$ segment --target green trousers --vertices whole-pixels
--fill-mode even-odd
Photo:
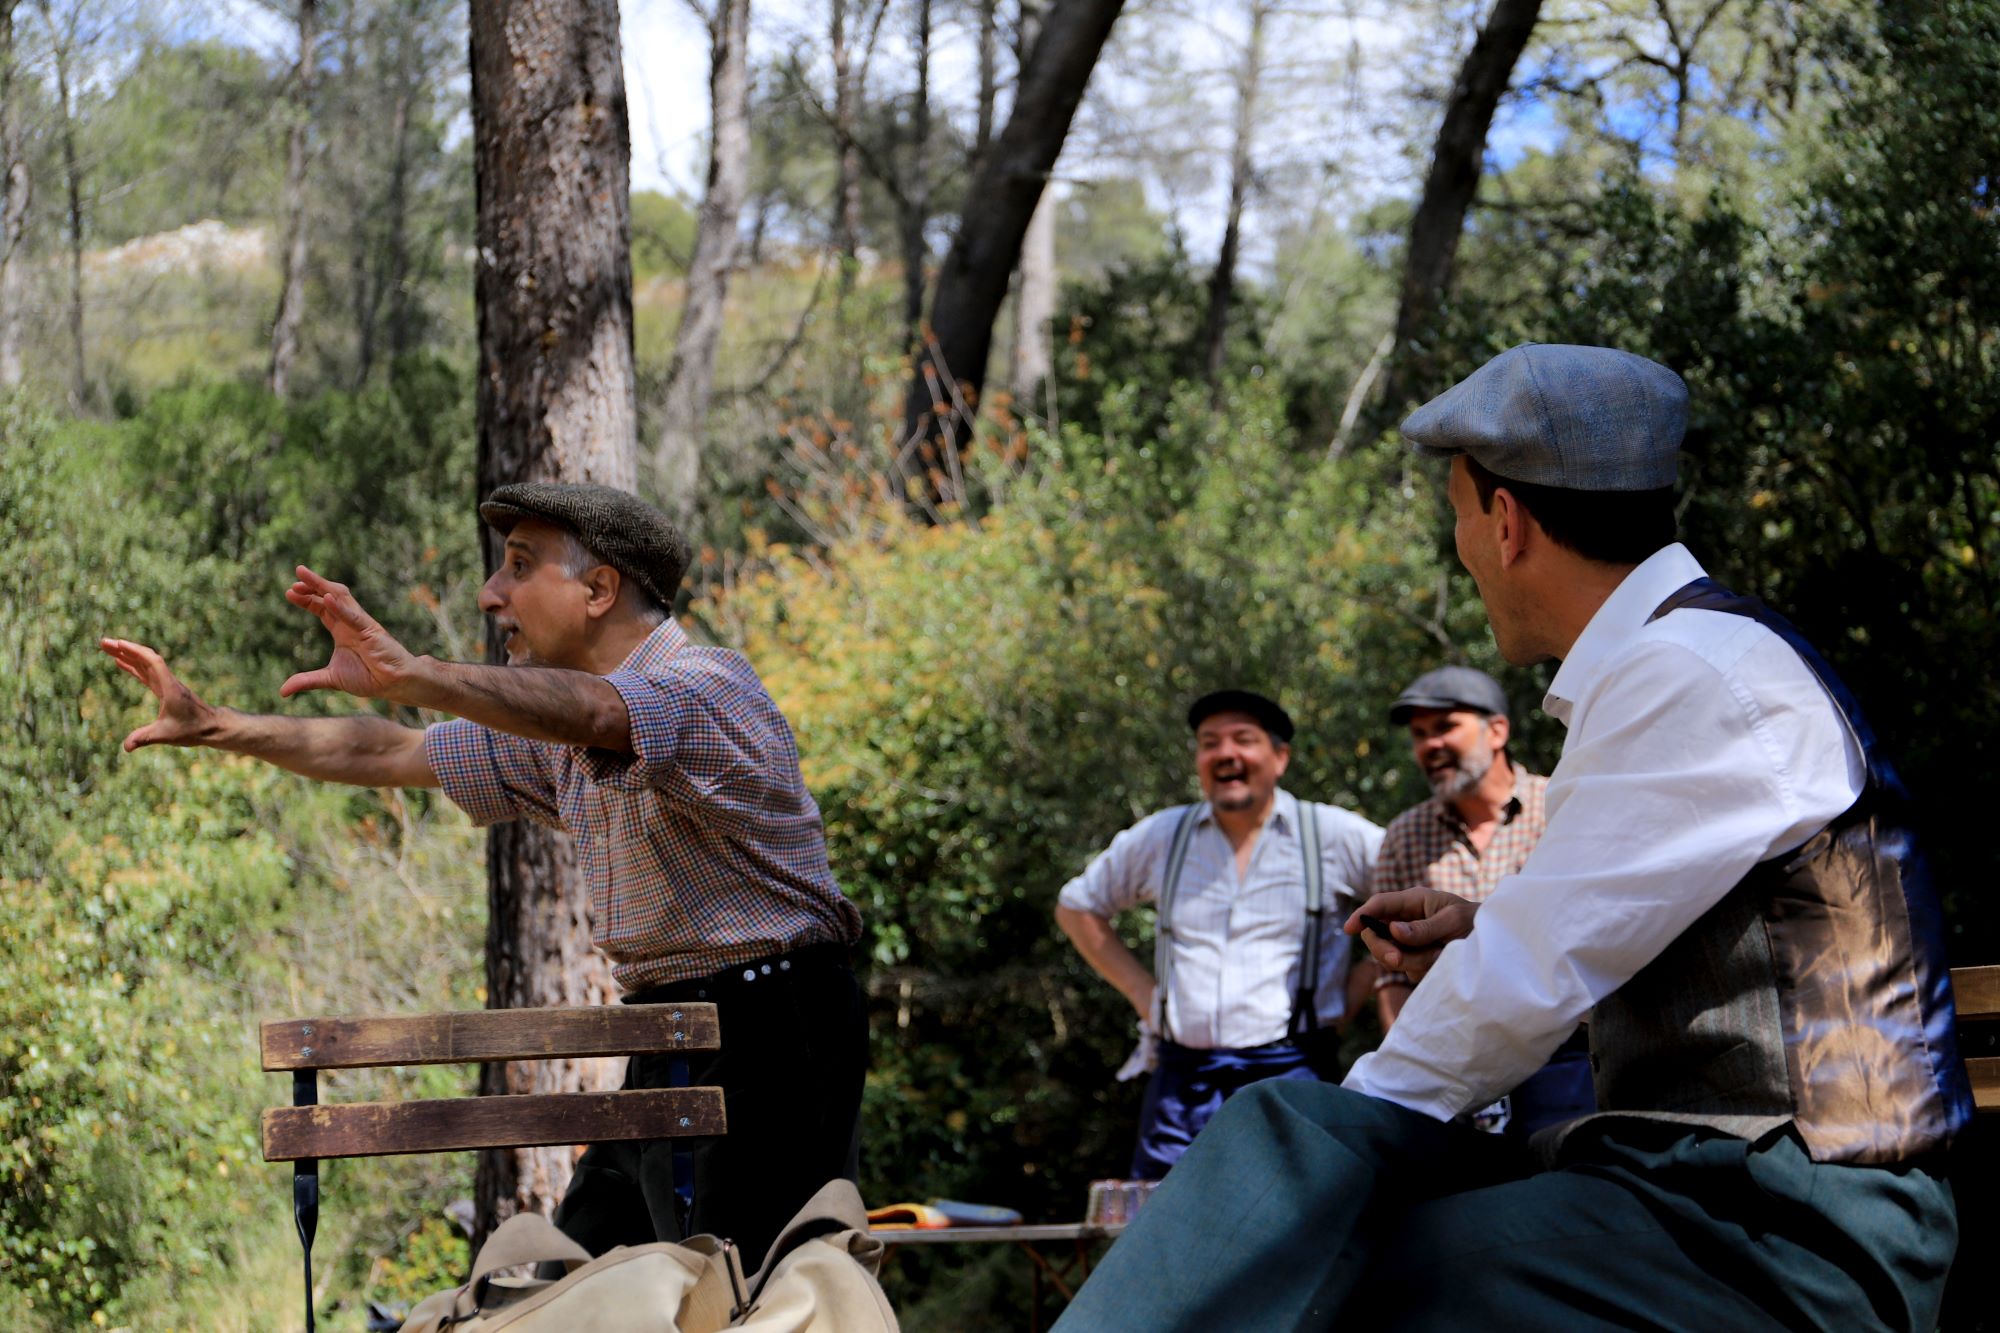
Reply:
[[[1789,1130],[1752,1142],[1645,1120],[1597,1120],[1573,1133],[1555,1169],[1542,1171],[1520,1146],[1328,1084],[1277,1081],[1251,1086],[1225,1105],[1111,1250],[1057,1325],[1059,1333],[1325,1329],[1466,1330],[1684,1329],[1696,1333],[1757,1329],[1932,1330],[1958,1236],[1950,1186],[1925,1170],[1814,1164]]]

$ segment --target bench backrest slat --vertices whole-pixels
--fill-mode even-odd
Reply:
[[[1951,974],[1955,1005],[1960,1020],[1975,1019],[1979,1020],[2000,1018],[2000,965],[1955,969]]]
[[[719,1028],[713,1003],[680,1005],[612,1005],[588,1007],[490,1010],[402,1017],[289,1019],[261,1025],[263,1069],[271,1071],[348,1068],[718,1050]]]
[[[293,1161],[506,1147],[542,1146],[722,1134],[727,1131],[722,1092],[714,1087],[588,1092],[266,1108],[261,1125],[265,1161]]]

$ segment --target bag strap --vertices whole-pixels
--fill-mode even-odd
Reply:
[[[1302,854],[1305,895],[1305,935],[1300,956],[1300,967],[1293,1009],[1287,1028],[1288,1037],[1318,1031],[1317,998],[1324,913],[1324,869],[1321,856],[1316,804],[1300,800],[1296,802],[1299,840]]]
[[[529,1212],[510,1217],[494,1230],[480,1250],[460,1302],[461,1317],[477,1312],[493,1275],[504,1269],[521,1265],[561,1262],[566,1274],[592,1261],[588,1251],[541,1214]]]
[[[1191,840],[1202,804],[1185,806],[1176,825],[1156,904],[1155,953],[1154,973],[1156,984],[1157,1030],[1160,1036],[1170,1039],[1167,1018],[1172,939],[1171,914]]]

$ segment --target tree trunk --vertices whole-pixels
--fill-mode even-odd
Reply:
[[[971,166],[976,171],[991,147],[997,98],[998,60],[998,29],[997,0],[979,0],[977,117]],[[1018,45],[1019,63],[1024,65],[1032,40],[1029,34],[1029,9],[1034,0],[1028,0],[1022,6]],[[1035,25],[1039,26],[1038,6]]]
[[[1019,258],[1024,238],[1099,55],[1122,8],[1123,0],[1065,0],[1054,7],[1020,78],[1013,109],[992,150],[969,183],[960,229],[938,275],[931,313],[932,333],[918,358],[906,404],[906,432],[911,439],[969,426],[987,370],[994,321]]]
[[[24,239],[32,184],[23,148],[18,83],[13,0],[0,0],[0,189],[5,191],[0,200],[0,388],[14,388],[22,382],[22,330],[26,296]]]
[[[471,7],[470,32],[478,245],[478,493],[521,480],[584,481],[637,488],[629,197],[629,133],[615,0],[483,0]],[[498,825],[490,834],[487,1005],[494,1008],[608,1002],[614,994],[608,964],[591,948],[584,898],[566,839],[534,824]],[[482,1153],[476,1189],[480,1237],[517,1210],[550,1211],[569,1182],[570,1150],[554,1148]],[[482,1093],[609,1088],[619,1076],[616,1061],[562,1061],[485,1067]],[[495,534],[481,527],[488,569],[496,567],[501,552]],[[500,649],[489,628],[488,660],[500,660]]]
[[[1384,404],[1393,410],[1424,377],[1427,358],[1420,344],[1449,287],[1456,251],[1480,177],[1486,140],[1497,105],[1538,19],[1542,0],[1498,0],[1462,65],[1450,97],[1420,201],[1412,223],[1395,332],[1397,354],[1385,379]]]
[[[925,230],[929,220],[931,194],[929,152],[932,129],[930,88],[933,0],[916,0],[915,62],[917,80],[911,117],[909,161],[901,230],[905,298],[904,303],[905,347],[916,348],[921,340],[923,307],[928,253]]]
[[[56,38],[53,64],[57,82],[60,140],[66,191],[68,249],[70,285],[67,319],[71,345],[70,400],[73,408],[81,408],[89,395],[85,346],[82,258],[84,241],[81,196],[81,169],[76,149],[75,120],[71,97],[70,60],[73,54],[68,37]],[[50,16],[51,30],[56,25]]]
[[[294,76],[290,126],[288,135],[285,192],[286,229],[280,299],[272,327],[268,385],[274,396],[286,395],[298,349],[298,338],[303,316],[307,247],[306,226],[309,141],[316,76],[317,0],[297,0],[299,57]]]
[[[1224,233],[1216,264],[1211,276],[1204,334],[1204,362],[1206,382],[1213,388],[1219,386],[1226,359],[1228,323],[1234,292],[1234,279],[1240,244],[1241,222],[1252,179],[1253,168],[1252,153],[1256,124],[1257,100],[1262,77],[1265,29],[1269,11],[1263,0],[1253,0],[1249,8],[1249,30],[1236,80],[1237,101],[1230,164],[1230,185]]]
[[[712,134],[707,182],[685,285],[684,309],[664,394],[661,435],[655,456],[655,479],[664,507],[684,524],[694,515],[701,451],[728,286],[736,260],[740,217],[747,191],[750,153],[748,51],[750,19],[750,0],[718,0],[710,21]]]
[[[858,243],[861,221],[861,162],[855,136],[857,129],[857,82],[848,24],[851,0],[832,0],[830,31],[830,52],[835,81],[834,126],[838,150],[834,225],[835,247],[840,261],[839,296],[842,303],[851,292],[858,275]]]
[[[1034,413],[1041,388],[1054,368],[1049,326],[1055,312],[1057,289],[1055,206],[1051,191],[1045,185],[1022,242],[1016,290],[1014,330],[1009,385],[1017,412]],[[1041,5],[1032,0],[1023,0],[1018,31],[1017,68],[1026,69],[1045,14]],[[991,106],[982,103],[982,114],[990,119]],[[990,17],[991,0],[983,14]],[[990,91],[982,86],[982,99]]]

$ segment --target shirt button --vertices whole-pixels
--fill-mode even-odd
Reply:
[[[779,966],[781,971],[789,971],[791,964],[789,960],[781,960]]]
[[[743,974],[746,981],[753,981],[757,975],[754,969],[746,969]]]
[[[771,970],[771,966],[768,964],[764,964],[761,968],[762,973],[766,975],[770,974]]]

